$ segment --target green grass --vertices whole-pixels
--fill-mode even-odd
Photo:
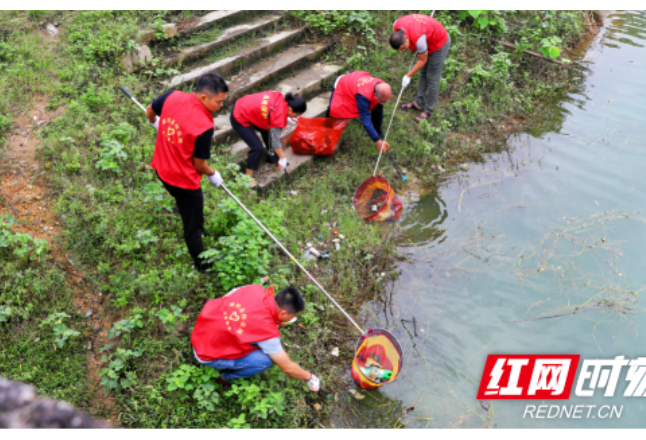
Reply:
[[[157,17],[171,17],[164,11],[88,11],[53,15],[66,29],[57,45],[42,44],[37,21],[48,15],[0,12],[0,27],[11,29],[9,62],[0,58],[0,84],[6,92],[0,96],[0,113],[12,118],[30,109],[38,96],[49,98],[51,108],[66,104],[66,113],[41,130],[40,161],[52,163],[45,178],[58,200],[56,210],[65,228],[64,250],[86,280],[81,289],[87,293],[102,292],[101,316],[108,323],[120,322],[111,339],[93,349],[102,351],[104,388],[116,398],[118,422],[129,427],[313,427],[335,404],[306,390],[305,383],[287,378],[276,367],[227,391],[214,382],[215,375],[204,378],[190,351],[190,331],[206,299],[222,296],[232,282],[230,278],[195,274],[182,237],[182,226],[173,201],[148,167],[154,150],[154,133],[139,110],[117,90],[124,85],[145,105],[161,93],[161,85],[147,74],[125,74],[117,65],[139,29],[149,27]],[[390,136],[394,154],[413,176],[432,183],[431,165],[451,167],[465,159],[477,159],[501,145],[505,130],[493,129],[513,117],[529,116],[540,103],[571,87],[569,72],[491,45],[483,33],[442,10],[437,14],[454,37],[438,109],[427,124],[413,125],[411,113],[397,112]],[[356,314],[363,301],[379,296],[382,286],[379,274],[389,270],[394,247],[383,239],[391,225],[367,225],[351,209],[351,197],[359,183],[371,173],[377,152],[359,124],[349,124],[336,155],[315,160],[311,167],[292,174],[294,195],[286,194],[287,182],[283,181],[262,201],[243,189],[245,184],[225,155],[213,156],[211,166],[222,171],[228,184],[296,256],[300,256],[307,241],[330,253],[331,260],[306,266],[350,313]],[[34,384],[43,394],[66,400],[101,417],[106,415],[91,398],[102,391],[86,382],[87,342],[93,333],[88,320],[74,308],[75,291],[62,272],[45,257],[30,260],[17,257],[11,248],[0,247],[0,256],[7,261],[0,270],[0,306],[16,310],[7,322],[0,322],[0,374]],[[336,390],[351,361],[347,343],[354,343],[355,333],[347,321],[267,239],[221,191],[204,182],[206,226],[215,235],[204,242],[214,255],[236,255],[235,262],[226,269],[241,284],[253,283],[266,273],[278,289],[290,283],[300,288],[311,305],[298,322],[282,330],[286,349],[294,360],[323,377],[328,389]],[[373,25],[379,46],[334,26],[332,36],[338,43],[329,59],[347,62],[349,70],[363,69],[392,83],[396,92],[411,58],[384,47],[390,25],[401,12],[381,12],[370,15],[356,14],[347,18],[352,26]],[[49,315],[62,312],[71,316],[65,325],[81,334],[58,348],[51,328],[39,326]],[[509,42],[522,37],[521,32],[538,29],[530,12],[506,16]],[[554,17],[554,32],[574,44],[581,30],[566,13]],[[346,237],[337,252],[331,241],[334,228]],[[327,353],[332,346],[341,346],[341,357],[332,362]],[[415,82],[405,93],[404,100],[412,99]],[[403,182],[391,179],[397,191],[405,189]],[[314,402],[323,403],[323,413],[311,409]],[[392,167],[385,161],[382,171],[391,177]]]

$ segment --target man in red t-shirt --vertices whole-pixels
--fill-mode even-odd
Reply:
[[[292,361],[282,347],[278,325],[294,320],[305,307],[305,303],[299,291],[292,287],[287,287],[274,296],[274,291],[272,287],[266,290],[260,285],[248,285],[233,290],[223,297],[207,301],[199,315],[191,336],[191,341],[194,355],[200,363],[221,371],[220,382],[226,384],[235,379],[245,379],[262,372],[275,363],[290,377],[306,381],[312,391],[318,391],[320,386],[319,378]]]
[[[213,115],[221,109],[228,93],[228,86],[222,76],[210,72],[197,79],[194,92],[189,94],[179,91],[171,91],[158,98],[147,107],[146,114],[149,121],[158,131],[152,165],[167,191],[175,198],[183,222],[184,238],[198,273],[204,273],[211,267],[198,256],[205,250],[202,238],[205,233],[204,228],[203,207],[204,201],[201,186],[202,175],[207,175],[210,181],[219,187],[223,181],[219,173],[208,166],[207,161],[210,157],[210,150],[214,129]]]
[[[418,61],[408,73],[403,77],[402,86],[405,90],[410,82],[413,75],[421,70],[416,99],[410,103],[402,104],[401,108],[423,110],[423,112],[414,119],[418,123],[428,118],[433,111],[439,92],[441,76],[445,60],[450,48],[451,39],[446,30],[438,21],[431,17],[423,14],[411,14],[400,18],[394,24],[394,32],[389,39],[391,47],[399,51],[409,50],[417,54]]]

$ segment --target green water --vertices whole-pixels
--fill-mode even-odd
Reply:
[[[604,31],[594,39],[584,56],[590,69],[580,89],[548,109],[533,131],[509,139],[507,152],[490,155],[484,164],[471,164],[468,170],[441,184],[438,193],[414,194],[407,196],[398,239],[400,250],[409,260],[399,264],[401,275],[386,291],[382,300],[369,303],[364,310],[370,325],[390,329],[402,343],[405,354],[404,370],[397,381],[357,402],[351,399],[331,422],[336,426],[392,426],[397,421],[407,427],[496,427],[501,428],[646,427],[646,397],[623,397],[626,368],[622,372],[615,398],[603,397],[603,389],[590,398],[572,397],[568,400],[537,403],[624,405],[620,419],[523,419],[524,408],[533,401],[492,401],[489,413],[482,408],[476,396],[487,354],[580,354],[583,359],[646,356],[646,319],[642,298],[646,293],[646,272],[643,259],[646,246],[646,184],[644,180],[646,161],[646,12],[611,13]]]

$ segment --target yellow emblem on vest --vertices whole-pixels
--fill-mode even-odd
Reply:
[[[244,310],[239,303],[231,302],[227,307],[234,310],[224,311],[223,315],[228,330],[240,334],[244,333],[243,327],[246,327],[246,323],[244,321],[247,317],[247,315],[242,313]],[[239,328],[232,328],[237,326]],[[237,325],[234,323],[240,323]]]

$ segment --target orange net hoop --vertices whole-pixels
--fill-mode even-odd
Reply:
[[[396,221],[401,216],[402,210],[402,204],[387,180],[380,173],[377,177],[373,176],[365,180],[357,189],[353,197],[353,204],[355,212],[367,221],[379,223]]]
[[[402,369],[403,363],[403,356],[401,346],[393,335],[384,329],[369,329],[367,333],[361,336],[357,343],[355,351],[355,356],[351,368],[351,375],[356,385],[361,388],[370,390],[378,388],[388,383],[394,382],[397,378]],[[389,377],[385,379],[379,377],[385,370]]]

